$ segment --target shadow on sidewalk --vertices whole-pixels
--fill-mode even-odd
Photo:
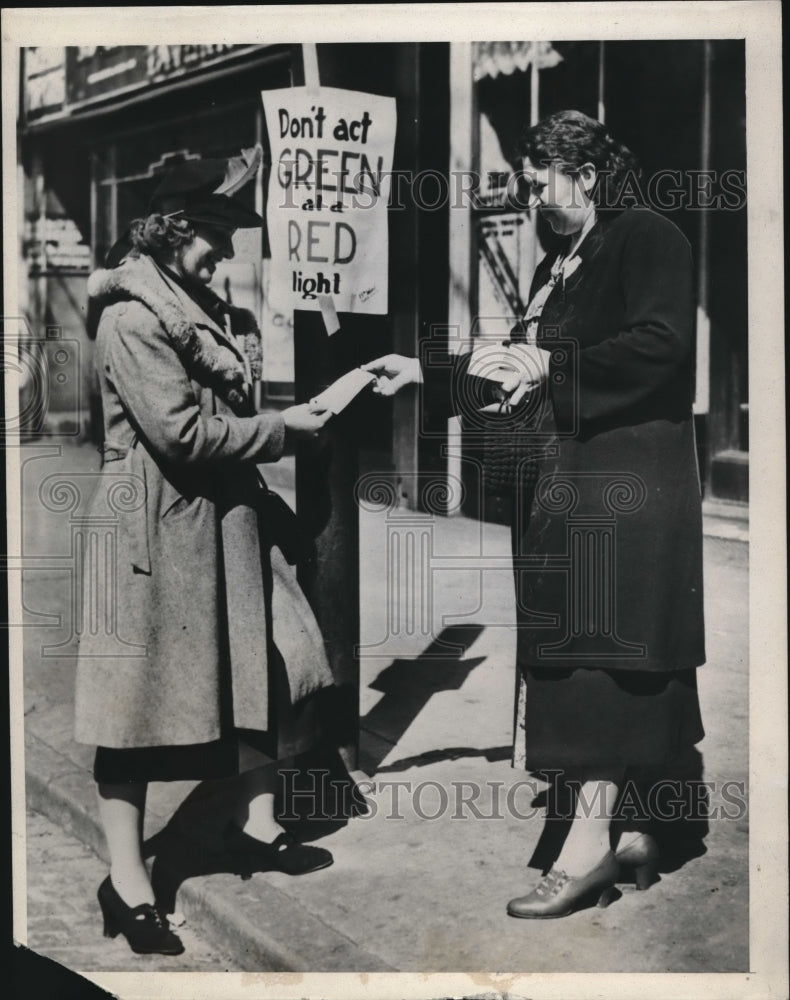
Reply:
[[[225,848],[223,834],[225,826],[236,810],[241,792],[235,779],[200,782],[182,802],[165,828],[145,843],[145,857],[155,856],[151,877],[158,900],[172,913],[178,889],[186,879],[224,872],[238,873],[233,857]],[[459,689],[474,668],[484,661],[485,657],[461,659],[484,630],[481,625],[459,625],[446,628],[415,660],[396,660],[380,673],[372,687],[385,695],[360,722],[361,727],[382,737],[386,747],[397,743],[435,693]],[[298,773],[281,786],[277,811],[278,819],[302,841],[318,840],[335,832],[367,806],[336,751],[326,750],[300,759]],[[466,756],[485,756],[490,760],[507,759],[510,747],[482,750],[460,747],[433,751],[413,759],[421,764]],[[385,748],[374,761],[376,771],[387,752]],[[409,766],[405,759],[390,769]]]
[[[144,857],[154,857],[151,878],[157,899],[169,912],[173,912],[178,889],[187,879],[222,873],[237,874],[246,879],[238,860],[226,847],[224,833],[227,824],[245,809],[240,777],[200,782],[180,804],[166,826],[144,843]],[[335,750],[323,749],[301,756],[297,763],[284,770],[275,800],[275,814],[281,825],[301,842],[314,841],[328,836],[345,826],[349,819],[366,808],[365,801]],[[262,866],[253,870],[273,870]]]
[[[191,878],[233,871],[233,861],[223,846],[223,830],[234,810],[234,779],[221,781],[205,781],[196,786],[178,807],[165,827],[144,843],[144,858],[155,857],[151,872],[152,885],[158,902],[169,913],[174,911],[177,892],[183,882]]]
[[[445,761],[453,761],[465,759],[483,758],[490,763],[495,763],[512,759],[512,744],[498,747],[482,748],[466,746],[459,746],[440,748],[397,760],[392,763],[378,768],[376,774],[393,773],[405,771],[415,767],[422,767]]]
[[[382,692],[384,696],[360,721],[361,728],[382,738],[387,744],[396,745],[433,696],[440,692],[458,690],[474,668],[484,662],[485,657],[462,658],[471,645],[477,640],[484,630],[483,625],[465,624],[445,628],[418,657],[412,660],[396,659],[379,674],[374,682],[369,685],[371,689]],[[378,773],[381,762],[389,751],[390,745],[368,754],[370,773]]]
[[[709,832],[710,791],[704,782],[704,761],[701,753],[693,746],[670,764],[655,769],[641,768],[626,776],[627,782],[616,807],[613,824],[623,832],[634,830],[649,832],[657,841],[660,852],[659,872],[667,874],[677,871],[690,861],[705,854],[708,850],[704,842]],[[542,775],[536,772],[535,776],[544,780],[551,778],[549,785],[532,800],[531,807],[546,809],[547,820],[527,866],[547,872],[557,859],[571,827],[576,798],[563,780],[561,774]]]

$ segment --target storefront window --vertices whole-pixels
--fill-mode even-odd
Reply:
[[[748,439],[745,196],[738,210],[719,210],[696,203],[701,173],[745,185],[745,124],[743,43],[691,41],[480,42],[468,47],[472,141],[467,163],[479,180],[479,199],[470,211],[469,339],[504,340],[515,319],[523,312],[535,267],[554,239],[529,211],[508,208],[508,186],[519,167],[518,142],[522,129],[551,113],[572,107],[605,122],[613,135],[630,147],[641,161],[647,179],[678,171],[682,186],[671,204],[647,202],[677,225],[691,242],[698,276],[697,419],[700,460],[705,490],[730,499],[745,499]],[[466,458],[473,458],[473,447],[465,446]],[[453,160],[464,164],[463,150]]]
[[[263,127],[260,91],[265,86],[278,87],[288,83],[288,54],[280,46],[93,47],[24,51],[23,142],[26,179],[23,245],[28,281],[23,297],[30,327],[43,336],[44,329],[79,345],[79,371],[89,372],[93,345],[86,331],[86,279],[92,268],[102,266],[110,249],[132,220],[143,215],[160,176],[173,164],[191,157],[227,157],[262,140]],[[261,325],[264,341],[266,396],[285,403],[293,398],[293,319],[268,306],[265,234],[260,230],[239,231],[234,238],[235,258],[219,265],[211,287],[231,303],[252,310]],[[102,433],[95,388],[84,374],[79,386],[66,366],[50,400],[49,415],[57,427],[65,426],[66,414],[78,435]],[[264,212],[264,183],[262,177],[239,194],[255,211]]]

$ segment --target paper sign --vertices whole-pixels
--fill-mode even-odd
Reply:
[[[518,360],[509,347],[499,342],[481,345],[473,350],[467,370],[467,374],[499,383],[505,382],[519,372]]]
[[[297,309],[320,310],[320,296],[331,296],[337,311],[379,315],[388,311],[388,226],[387,213],[396,122],[396,99],[327,87],[311,92],[304,87],[262,91],[272,159],[268,196],[267,221],[272,257],[272,293],[277,301]]]
[[[467,370],[468,374],[494,382],[503,383],[511,380],[516,375],[525,383],[539,383],[545,375],[541,355],[533,346],[518,344],[507,344],[499,342],[483,344],[473,350]]]

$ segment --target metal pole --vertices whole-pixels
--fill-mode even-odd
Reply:
[[[317,561],[312,565],[299,567],[299,579],[320,625],[337,688],[338,697],[332,721],[335,740],[346,768],[353,771],[358,765],[359,725],[359,663],[356,653],[359,642],[360,621],[359,596],[359,534],[358,511],[354,498],[354,486],[358,477],[358,450],[353,429],[345,425],[342,414],[331,421],[326,430],[326,450],[318,452],[310,442],[298,445],[296,451],[296,501],[298,517],[316,534]],[[320,313],[294,310],[294,370],[296,403],[307,402],[361,359],[353,358],[350,346],[350,317],[341,317],[341,329],[329,338]],[[303,84],[302,46],[294,46],[293,75],[295,85]]]
[[[298,444],[296,451],[296,503],[298,516],[316,537],[317,558],[313,564],[300,566],[298,576],[320,626],[337,687],[337,699],[332,723],[336,742],[345,766],[350,770],[357,768],[359,732],[359,663],[356,651],[360,641],[359,544],[358,510],[354,497],[354,486],[358,478],[358,452],[353,429],[342,414],[331,420],[325,432],[326,442],[320,450],[310,443]],[[349,367],[344,364],[345,333],[342,327],[331,339],[327,337],[320,314],[296,309],[294,316],[295,392],[296,402],[307,402]]]
[[[599,44],[598,81],[598,104],[597,117],[600,122],[605,123],[605,43],[602,39]]]
[[[471,317],[470,300],[472,269],[472,251],[474,222],[470,205],[451,203],[449,218],[450,271],[448,317],[451,352],[458,353],[471,348]],[[450,46],[450,170],[462,172],[471,171],[473,165],[474,117],[476,113],[472,72],[472,43],[452,42]],[[448,484],[462,479],[462,432],[459,418],[453,416],[448,423]],[[448,514],[460,513],[461,498],[459,494],[456,504],[448,508]],[[457,492],[448,487],[450,496]]]
[[[535,125],[539,119],[539,69],[538,46],[538,42],[532,42],[532,57],[530,65],[531,76],[530,77],[530,124]]]
[[[699,212],[698,289],[696,371],[696,385],[694,411],[698,414],[708,414],[710,407],[710,322],[708,310],[708,295],[710,232],[709,210]],[[711,124],[711,80],[713,51],[711,42],[706,40],[703,44],[703,69],[700,148],[700,170],[704,172],[710,170],[712,133]]]

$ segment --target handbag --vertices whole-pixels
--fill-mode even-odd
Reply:
[[[283,498],[261,482],[261,490],[259,508],[262,530],[271,545],[276,545],[290,565],[313,563],[316,557],[315,541],[302,526],[297,516]]]
[[[519,489],[523,491],[534,486],[537,478],[537,449],[531,447],[525,437],[530,429],[530,406],[525,400],[512,410],[506,408],[507,401],[503,400],[497,413],[485,413],[485,424],[482,436],[483,487],[486,493],[496,496],[506,496]]]

